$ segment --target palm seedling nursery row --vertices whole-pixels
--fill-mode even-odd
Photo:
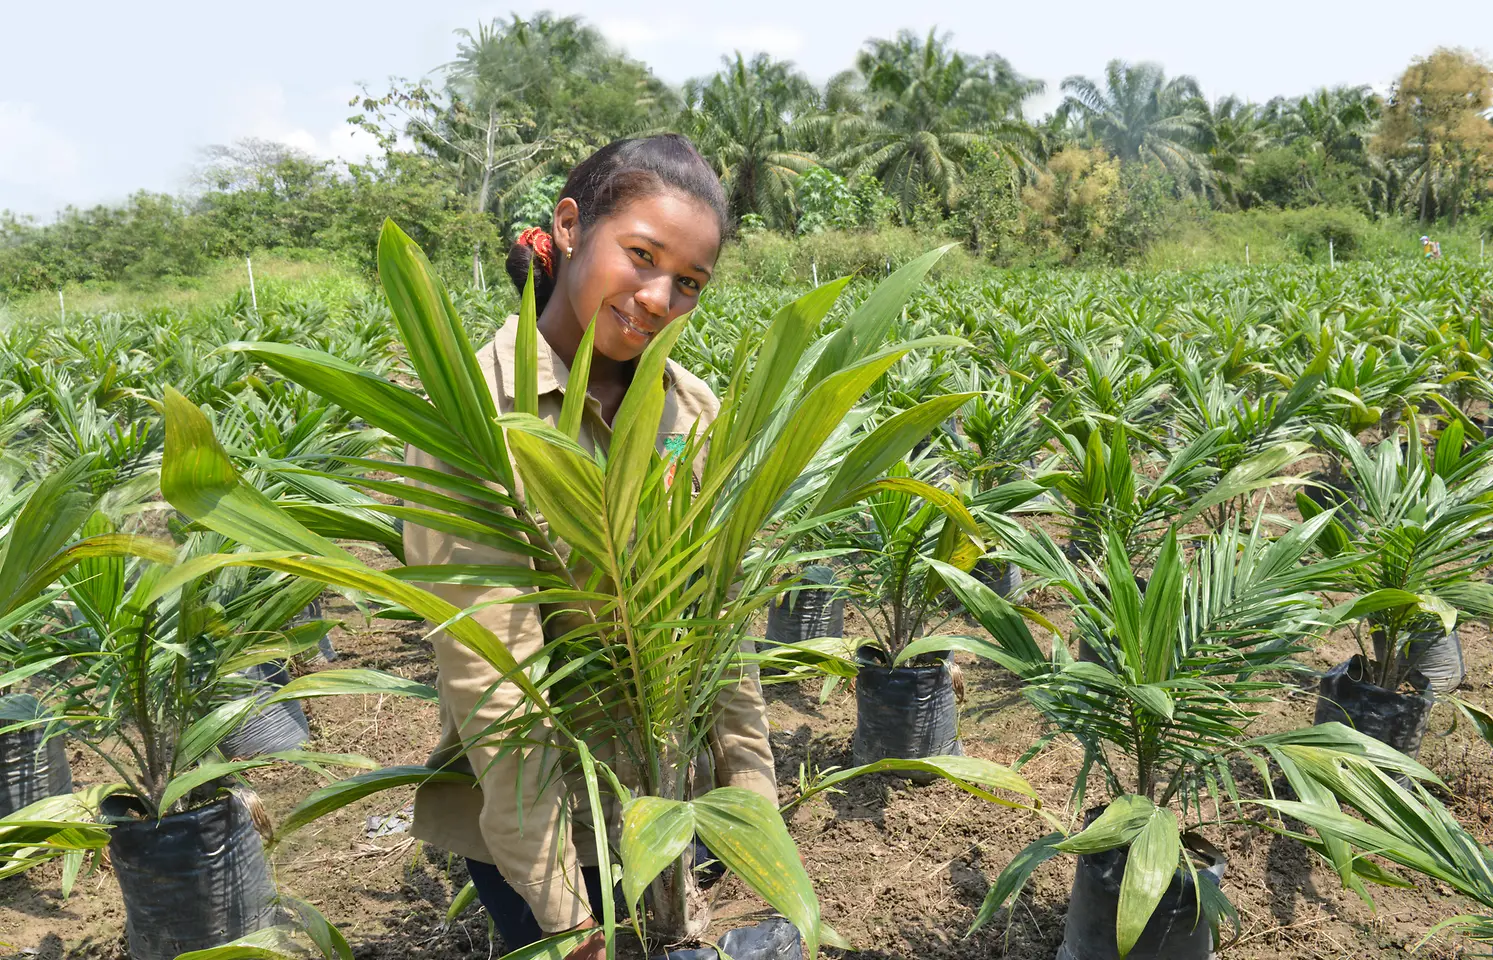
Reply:
[[[777,914],[798,931],[787,952],[947,957],[1117,958],[1462,956],[1493,939],[1493,853],[1489,853],[1493,567],[1493,303],[1487,270],[1459,261],[1216,270],[1184,274],[1026,272],[942,277],[937,249],[892,272],[791,292],[722,284],[648,344],[606,444],[584,444],[588,363],[577,363],[559,416],[545,420],[533,302],[443,287],[409,237],[384,226],[376,290],[272,282],[213,305],[13,318],[0,339],[0,692],[0,951],[144,960],[291,955],[457,958],[503,954],[461,861],[407,833],[413,788],[469,789],[478,770],[428,757],[440,728],[431,637],[437,628],[503,676],[481,733],[524,782],[568,789],[577,854],[598,867],[608,952],[627,957],[732,947],[726,931]],[[777,803],[739,785],[691,790],[691,765],[713,752],[713,719],[759,676],[776,760]],[[666,357],[705,379],[722,404],[709,428],[663,439]],[[492,604],[544,610],[547,643],[521,659],[490,626]],[[497,335],[517,345],[511,410],[496,407],[478,357]],[[423,563],[404,533],[418,526],[488,548],[471,562]],[[523,955],[562,957],[591,930],[542,939]],[[450,473],[405,459],[405,445],[437,455]]]

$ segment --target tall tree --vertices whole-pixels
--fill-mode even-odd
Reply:
[[[1401,204],[1416,211],[1424,223],[1446,214],[1454,223],[1466,203],[1474,195],[1488,193],[1493,172],[1493,124],[1487,114],[1493,103],[1493,67],[1468,51],[1439,48],[1428,57],[1415,60],[1397,82],[1385,106],[1373,147],[1399,170]]]
[[[1030,150],[1039,138],[1023,118],[1022,103],[1045,88],[1044,82],[1020,76],[1004,58],[994,55],[968,56],[950,48],[951,37],[931,31],[925,37],[904,30],[894,39],[872,39],[858,56],[854,75],[832,79],[827,98],[854,111],[830,115],[835,149],[828,161],[851,174],[879,178],[907,215],[927,190],[947,209],[957,199],[962,179],[962,166],[970,150],[978,144],[990,145],[1024,165],[1031,166]]]
[[[457,169],[475,212],[503,214],[503,207],[548,173],[568,168],[597,146],[622,132],[647,127],[672,104],[670,92],[643,65],[622,57],[609,47],[600,33],[576,17],[557,17],[543,11],[529,19],[494,20],[473,30],[456,31],[461,40],[456,58],[441,68],[445,85],[396,81],[383,97],[363,96],[361,125],[382,135],[388,147],[402,134]],[[480,250],[473,250],[474,283],[480,276]]]
[[[1361,160],[1368,133],[1379,116],[1382,104],[1367,85],[1352,87],[1320,88],[1314,93],[1291,100],[1276,99],[1268,107],[1281,140],[1288,144],[1305,141],[1320,148],[1327,158],[1341,162],[1357,163]]]
[[[1130,64],[1118,59],[1108,62],[1103,86],[1084,76],[1070,76],[1061,83],[1066,96],[1058,111],[1077,116],[1108,150],[1123,161],[1159,161],[1179,181],[1201,191],[1208,186],[1209,168],[1203,153],[1211,138],[1208,108],[1195,78],[1184,75],[1167,80],[1161,65],[1153,63]]]
[[[1241,195],[1241,179],[1252,163],[1255,155],[1272,139],[1261,107],[1233,96],[1225,96],[1214,104],[1209,119],[1211,134],[1206,154],[1217,196],[1230,207],[1240,207],[1247,201]]]
[[[726,189],[733,215],[758,214],[771,226],[788,229],[794,222],[794,186],[797,176],[815,163],[810,155],[795,146],[794,123],[816,107],[817,93],[812,83],[790,63],[759,54],[747,61],[738,51],[734,57],[723,57],[723,69],[709,78],[687,81],[683,93],[685,106],[680,125],[715,169]]]

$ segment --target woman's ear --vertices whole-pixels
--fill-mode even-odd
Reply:
[[[566,197],[559,201],[554,211],[552,236],[559,253],[569,260],[575,246],[579,244],[580,223],[578,206],[573,198]]]

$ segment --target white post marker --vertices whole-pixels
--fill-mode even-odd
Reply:
[[[61,317],[61,323],[65,325],[65,304],[63,292],[60,288],[58,291],[59,302],[59,306]]]
[[[1335,268],[1335,264],[1334,245],[1333,240],[1329,237],[1329,262],[1330,268]]]
[[[1247,267],[1251,265],[1250,248],[1249,244],[1246,244],[1246,265]]]
[[[817,261],[811,260],[811,268],[814,288],[819,286],[817,275]]]
[[[252,263],[251,258],[246,257],[246,263],[251,290],[251,302],[256,315],[257,313],[257,296],[252,268]]]

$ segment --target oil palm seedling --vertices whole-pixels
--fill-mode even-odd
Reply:
[[[33,484],[16,484],[0,503],[0,522],[4,531],[0,572],[0,756],[0,779],[5,785],[2,815],[11,814],[48,795],[67,792],[72,785],[56,711],[26,688],[39,683],[38,676],[65,664],[65,656],[37,653],[29,641],[44,634],[44,615],[59,594],[52,588],[58,577],[79,564],[110,554],[170,557],[162,545],[141,538],[98,533],[78,539],[73,538],[98,499],[81,488],[88,484],[92,461],[84,457]],[[9,860],[10,851],[0,848],[0,857]],[[10,865],[0,861],[0,870]]]
[[[1416,876],[1436,880],[1472,902],[1477,909],[1439,922],[1427,933],[1417,948],[1438,935],[1456,934],[1485,947],[1493,942],[1493,852],[1464,828],[1430,791],[1420,784],[1390,777],[1371,765],[1348,762],[1323,770],[1333,781],[1333,792],[1343,805],[1360,815],[1354,817],[1339,807],[1285,799],[1261,800],[1261,805],[1288,820],[1267,827],[1273,831],[1311,843],[1314,839],[1284,826],[1294,820],[1322,834],[1331,834],[1403,870],[1399,873],[1386,871],[1385,881],[1412,887]]]
[[[26,630],[11,629],[3,653],[9,665],[3,683],[28,683],[28,692],[7,697],[0,714],[0,734],[39,732],[52,743],[66,736],[92,750],[118,779],[71,798],[41,798],[1,819],[0,831],[15,838],[0,846],[0,872],[14,873],[62,856],[69,886],[88,851],[108,847],[125,896],[130,949],[137,958],[173,958],[181,951],[213,947],[276,921],[278,908],[256,827],[264,824],[256,802],[233,778],[279,760],[323,771],[327,765],[373,766],[361,757],[288,751],[247,759],[224,754],[231,737],[248,719],[289,700],[359,691],[434,697],[429,688],[370,670],[329,671],[300,678],[268,698],[239,673],[316,645],[329,623],[290,624],[322,586],[319,582],[240,569],[208,572],[157,590],[178,562],[222,546],[218,534],[191,533],[181,545],[119,532],[107,513],[130,504],[89,492],[91,459],[82,459],[39,484],[8,530],[0,583],[10,599],[5,621],[13,628],[24,615]],[[162,899],[161,888],[182,894]]]
[[[960,412],[958,429],[946,455],[975,490],[983,492],[1004,483],[1030,478],[1038,456],[1047,450],[1050,438],[1049,425],[1039,417],[1045,406],[1045,391],[1050,374],[1039,374],[1034,377],[1003,376],[981,377],[977,369],[964,387],[977,395]]]
[[[1434,355],[1433,351],[1425,350],[1407,359],[1399,349],[1384,349],[1373,343],[1345,344],[1336,351],[1325,372],[1324,409],[1325,419],[1358,437],[1372,428],[1394,423],[1407,406],[1413,410],[1418,400],[1434,398],[1439,388],[1429,375]]]
[[[219,554],[182,567],[175,579],[201,574],[202,568],[250,564],[368,591],[422,615],[493,665],[521,695],[518,708],[487,727],[503,751],[521,751],[532,763],[557,763],[572,775],[598,824],[620,805],[622,831],[614,852],[606,830],[592,831],[595,857],[604,878],[620,858],[624,899],[641,935],[649,895],[649,930],[675,940],[698,937],[709,914],[692,867],[692,836],[796,925],[810,957],[836,936],[820,921],[817,899],[773,803],[744,788],[722,787],[691,797],[686,769],[707,746],[721,692],[740,683],[749,622],[779,589],[770,581],[787,541],[753,547],[771,517],[827,514],[908,482],[881,475],[966,397],[937,398],[887,420],[857,442],[851,456],[804,479],[816,453],[868,387],[898,358],[927,343],[883,345],[896,314],[938,253],[918,259],[882,283],[837,332],[809,351],[816,329],[845,282],[819,288],[778,311],[755,355],[740,354],[716,420],[685,439],[682,451],[658,450],[665,360],[684,324],[660,332],[642,355],[604,459],[579,444],[588,364],[580,362],[554,422],[538,419],[536,332],[532,294],[520,310],[514,408],[500,411],[449,299],[412,240],[388,223],[380,239],[380,276],[424,396],[325,354],[277,343],[242,347],[266,365],[461,471],[456,475],[393,463],[386,469],[422,481],[405,496],[428,512],[421,522],[501,545],[510,564],[375,570],[294,520],[238,477],[200,409],[168,392],[164,493],[189,518],[259,552]],[[543,659],[521,662],[479,621],[418,585],[451,580],[513,589],[510,600],[559,604],[565,631],[542,649]],[[318,814],[386,785],[470,776],[457,770],[396,768],[351,778],[316,793],[282,824],[282,834]],[[997,765],[964,757],[921,762],[984,796],[1001,787],[1031,796],[1030,786]],[[698,467],[697,482],[670,482],[674,457]],[[611,898],[602,898],[610,950],[617,921]],[[545,946],[563,952],[589,933],[553,937]],[[576,356],[590,357],[589,334]]]
[[[1084,433],[1093,428],[1106,429],[1119,422],[1132,431],[1144,433],[1145,425],[1163,409],[1170,389],[1166,367],[1152,367],[1140,354],[1117,345],[1086,343],[1070,330],[1058,329],[1057,339],[1066,346],[1066,357],[1046,381],[1052,403],[1047,415],[1067,429]]]
[[[1047,721],[1047,732],[1023,760],[1061,739],[1075,743],[1083,756],[1073,783],[1073,810],[1086,812],[1082,826],[1049,834],[1023,850],[997,878],[975,922],[981,926],[1022,889],[1036,866],[1064,852],[1079,857],[1060,958],[1205,958],[1218,941],[1218,920],[1233,913],[1222,891],[1225,857],[1202,834],[1251,796],[1244,772],[1278,765],[1301,797],[1336,808],[1331,780],[1318,773],[1323,764],[1370,761],[1402,775],[1434,779],[1428,770],[1341,724],[1255,737],[1250,728],[1268,701],[1287,695],[1293,656],[1327,623],[1318,595],[1348,561],[1305,561],[1329,520],[1320,516],[1271,542],[1257,525],[1247,532],[1236,523],[1201,543],[1191,558],[1185,560],[1174,529],[1166,533],[1143,594],[1118,532],[1107,531],[1108,547],[1100,570],[1081,573],[1041,531],[1015,542],[1005,554],[1068,597],[1077,639],[1094,653],[1091,659],[1074,661],[1061,637],[1044,650],[1015,610],[983,586],[949,565],[934,564],[989,635],[966,638],[966,647],[1008,667],[1024,680],[1023,694]],[[1339,839],[1324,833],[1311,842],[1349,865]]]
[[[969,377],[967,385],[980,394],[962,409],[959,430],[952,431],[947,459],[957,467],[964,484],[976,498],[1004,484],[1026,479],[1041,483],[1045,480],[1034,475],[1039,468],[1038,457],[1050,448],[1050,423],[1039,416],[1046,403],[1044,384],[1050,373],[1027,378],[1012,374],[994,379],[994,383],[985,390],[977,367]],[[1009,599],[1020,586],[1020,569],[1010,564],[982,556],[970,572]],[[1019,509],[1040,510],[1049,498],[1044,493],[1033,496]]]
[[[1493,441],[1468,442],[1460,421],[1452,419],[1437,437],[1434,451],[1426,451],[1413,418],[1404,441],[1399,431],[1367,450],[1344,428],[1324,427],[1323,436],[1346,463],[1353,496],[1339,501],[1318,550],[1331,557],[1361,555],[1363,562],[1345,569],[1335,588],[1357,595],[1341,609],[1343,621],[1355,623],[1361,653],[1324,675],[1317,711],[1319,721],[1345,721],[1413,756],[1426,729],[1435,692],[1448,693],[1461,683],[1463,670],[1457,624],[1464,619],[1493,616],[1493,589],[1479,577],[1493,562],[1493,552],[1484,536],[1493,525]],[[1323,509],[1305,495],[1297,494],[1303,516],[1317,516]]]
[[[1307,448],[1298,438],[1310,435],[1320,403],[1316,400],[1327,361],[1324,353],[1295,379],[1282,384],[1272,377],[1269,383],[1286,389],[1255,390],[1244,387],[1232,388],[1221,375],[1210,375],[1194,363],[1178,363],[1175,369],[1180,389],[1171,413],[1178,441],[1184,444],[1218,430],[1212,466],[1224,477],[1255,458],[1268,455],[1277,473],[1291,466],[1307,455]],[[1215,529],[1220,529],[1245,506],[1237,497],[1215,504],[1211,518]]]
[[[844,588],[873,635],[867,639],[792,644],[776,652],[783,661],[813,664],[829,674],[821,695],[827,699],[841,678],[856,678],[857,722],[851,749],[856,763],[868,763],[888,757],[918,758],[959,752],[954,669],[940,631],[951,619],[944,584],[930,566],[931,559],[969,572],[999,538],[1019,535],[1019,527],[1004,515],[1039,494],[1043,488],[1029,481],[1017,481],[970,496],[966,490],[919,489],[904,463],[891,469],[883,488],[866,499],[862,509],[834,526],[823,539],[826,547],[840,555]]]
[[[1153,555],[1170,524],[1184,524],[1210,510],[1238,509],[1252,492],[1295,481],[1278,472],[1304,455],[1308,445],[1291,441],[1270,447],[1221,474],[1218,464],[1230,457],[1225,428],[1213,426],[1144,470],[1136,468],[1129,430],[1118,421],[1107,432],[1096,426],[1084,431],[1082,422],[1067,427],[1048,421],[1060,447],[1060,468],[1042,479],[1062,497],[1070,532],[1067,553],[1075,560],[1085,555],[1096,559],[1103,549],[1103,530],[1112,530],[1128,555],[1143,558]]]

